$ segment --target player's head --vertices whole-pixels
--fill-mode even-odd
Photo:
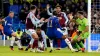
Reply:
[[[84,17],[84,12],[82,11],[78,11],[77,13],[77,17],[81,19]]]
[[[55,9],[57,13],[61,12],[61,8],[63,8],[59,5],[58,4],[55,8]]]
[[[12,19],[14,17],[14,13],[15,12],[11,11],[10,10],[9,15]]]
[[[34,5],[33,4],[30,8],[31,11],[36,12],[36,8],[38,8]]]
[[[57,16],[57,12],[55,11],[53,11],[53,15],[56,16]]]
[[[41,27],[37,27],[36,30],[37,34],[40,34],[41,32]]]
[[[21,30],[20,28],[17,30],[18,34],[22,31]]]

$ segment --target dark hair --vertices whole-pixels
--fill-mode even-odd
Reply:
[[[34,5],[33,5],[29,8],[32,10],[33,10],[37,7]]]
[[[21,29],[19,27],[17,31],[21,31]]]
[[[84,13],[85,12],[81,11],[76,12],[82,15],[84,15]]]
[[[57,15],[56,11],[53,11],[53,15],[56,16],[57,16]]]
[[[62,6],[60,5],[56,5],[55,9],[56,8],[58,7],[62,8]]]
[[[41,27],[37,27],[36,29],[41,29]]]

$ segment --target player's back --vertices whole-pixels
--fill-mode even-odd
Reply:
[[[58,21],[59,22],[57,17],[55,16],[53,16],[49,18],[47,25],[48,29],[57,29],[58,26],[57,25]]]

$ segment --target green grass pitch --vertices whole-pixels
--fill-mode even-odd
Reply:
[[[90,53],[86,52],[84,53],[80,52],[76,53],[72,53],[69,49],[65,48],[60,50],[54,50],[53,53],[49,53],[49,47],[48,50],[43,53],[33,53],[29,51],[19,51],[17,47],[14,47],[14,51],[11,51],[7,45],[6,47],[0,46],[0,56],[100,56],[100,55],[99,51],[98,53],[96,52],[92,52]]]

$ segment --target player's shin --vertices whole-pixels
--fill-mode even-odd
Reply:
[[[74,50],[69,40],[68,39],[67,37],[65,40],[65,41],[71,50]]]
[[[53,40],[49,40],[50,42],[50,47],[52,51],[53,49]]]
[[[47,48],[47,44],[46,39],[43,39],[44,43],[45,49]]]
[[[61,41],[62,40],[58,39],[57,40],[58,47],[57,50],[60,50],[61,48]]]
[[[13,39],[12,37],[10,46],[14,46],[13,45],[15,41],[14,37]]]
[[[15,41],[15,42],[19,48],[19,50],[23,50],[22,46],[19,40],[17,41]]]
[[[85,52],[85,50],[84,45],[82,41],[79,41],[78,44],[81,48],[81,51],[84,52]]]
[[[10,49],[13,50],[13,45],[15,41],[14,39],[11,39]]]

